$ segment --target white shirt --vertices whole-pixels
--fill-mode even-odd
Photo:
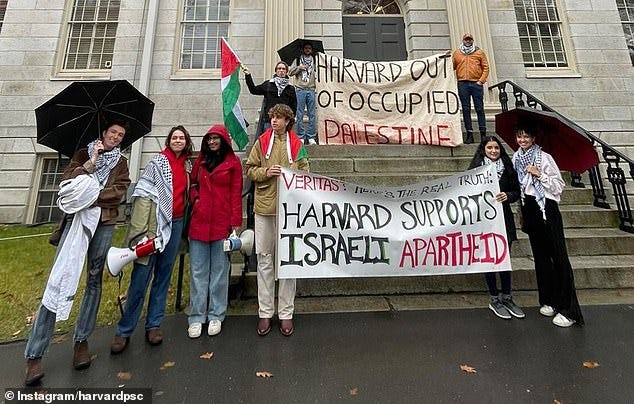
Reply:
[[[545,190],[545,197],[559,203],[561,194],[565,186],[561,173],[559,169],[551,155],[543,151],[541,151],[542,159],[540,171],[542,176],[538,179],[542,184]],[[520,184],[524,195],[536,196],[536,192],[532,182],[530,180],[525,184]],[[518,151],[513,156],[513,163],[515,161]],[[528,177],[537,178],[529,174]]]

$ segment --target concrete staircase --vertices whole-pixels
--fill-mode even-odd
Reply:
[[[577,289],[617,289],[634,287],[634,235],[618,230],[618,215],[615,210],[592,207],[592,192],[590,188],[575,188],[568,186],[562,196],[560,207],[564,222],[569,254],[575,273]],[[307,146],[312,172],[362,185],[377,186],[391,186],[408,184],[449,175],[466,170],[477,146],[473,144],[454,148],[405,146],[395,145],[375,147],[369,146]],[[486,290],[482,273],[469,275],[377,278],[311,279],[298,281],[297,296],[340,296],[418,294],[456,292],[482,292]],[[529,241],[526,235],[518,230],[518,241],[512,245],[513,290],[536,290],[536,285]],[[250,273],[247,279],[244,296],[257,296],[255,274]],[[570,178],[567,173],[562,173],[569,184]]]

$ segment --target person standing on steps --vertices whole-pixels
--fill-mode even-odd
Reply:
[[[535,143],[537,128],[529,124],[521,124],[516,131],[516,140],[519,147],[512,159],[514,167],[517,171],[521,192],[522,231],[528,234],[534,260],[540,307],[539,311],[542,315],[553,318],[552,323],[560,327],[569,327],[574,324],[583,325],[584,321],[576,294],[573,271],[568,256],[562,219],[558,205],[565,185],[559,169],[552,156],[544,151]]]
[[[304,44],[302,53],[293,63],[289,69],[289,76],[295,76],[295,86],[297,102],[296,115],[297,135],[303,140],[305,144],[316,144],[315,107],[315,61],[312,44],[308,42]],[[308,127],[304,126],[304,112],[305,108],[308,116]]]
[[[519,200],[520,192],[518,177],[511,160],[498,138],[494,136],[485,136],[479,145],[469,167],[471,169],[485,165],[495,165],[499,181],[500,193],[496,195],[495,199],[502,204],[509,250],[513,241],[517,240],[516,229],[511,204]],[[485,273],[485,279],[490,295],[489,307],[497,317],[504,319],[511,319],[511,317],[524,318],[525,314],[513,301],[511,293],[511,273],[510,268],[506,271]],[[497,287],[496,274],[499,274],[501,286],[501,294]]]
[[[486,119],[484,109],[484,85],[487,79],[489,72],[489,66],[486,54],[483,50],[474,45],[474,40],[473,35],[469,33],[464,33],[462,40],[462,44],[452,53],[453,67],[456,72],[459,99],[461,103],[466,134],[465,144],[469,144],[474,142],[472,121],[471,116],[471,97],[475,107],[481,139],[486,135]]]

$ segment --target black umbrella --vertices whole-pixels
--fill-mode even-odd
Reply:
[[[309,44],[311,45],[313,50],[313,55],[319,52],[324,53],[323,42],[319,40],[298,38],[281,48],[277,51],[279,56],[281,60],[285,62],[289,65],[291,65],[295,59],[299,57],[303,52],[304,45]]]
[[[591,142],[584,134],[584,130],[558,113],[525,107],[518,107],[495,116],[495,131],[510,146],[515,150],[518,148],[514,131],[521,125],[531,125],[537,129],[535,143],[542,147],[545,152],[551,154],[560,169],[577,173],[582,173],[598,164],[599,160],[595,149]]]
[[[154,103],[140,92],[126,80],[116,80],[114,81],[94,81],[74,82],[42,105],[35,109],[37,125],[37,143],[47,146],[70,158],[75,151],[86,146],[90,142],[98,138],[106,128],[107,123],[123,119],[131,125],[119,147],[123,150],[135,141],[151,131],[151,127]]]

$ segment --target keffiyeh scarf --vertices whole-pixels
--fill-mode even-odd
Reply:
[[[278,96],[279,97],[282,93],[285,88],[288,84],[289,83],[289,79],[287,78],[283,78],[276,76],[273,79],[273,80],[277,88]]]
[[[161,236],[163,240],[163,244],[160,250],[162,252],[171,237],[171,228],[173,205],[173,191],[172,173],[168,159],[164,154],[159,154],[148,163],[133,192],[133,197],[144,197],[153,201],[157,206],[156,212],[157,216],[157,235]]]
[[[102,186],[106,186],[105,185],[108,179],[110,173],[114,168],[117,164],[121,155],[120,147],[116,147],[109,151],[105,151],[101,154],[99,156],[95,165],[96,169],[94,174]],[[99,140],[95,140],[88,144],[87,148],[89,157],[92,156],[94,152],[95,146],[98,141]]]
[[[472,53],[477,49],[474,43],[473,45],[473,42],[471,46],[466,46],[463,44],[460,45],[459,48],[462,53],[466,55],[468,55]]]
[[[541,182],[538,178],[527,172],[527,167],[530,165],[535,165],[541,172],[542,162],[542,148],[535,144],[526,150],[519,148],[514,157],[514,167],[517,171],[521,189],[521,193],[522,201],[524,198],[524,192],[528,184],[532,182],[536,192],[536,200],[545,220],[545,190]]]
[[[495,161],[485,156],[483,160],[483,161],[482,165],[486,166],[487,165],[494,164],[496,167],[497,174],[499,179],[501,178],[505,168],[501,158],[499,158]]]
[[[307,66],[306,70],[303,70],[301,79],[305,82],[308,82],[313,71],[313,56],[311,55],[305,56],[307,55],[301,55],[300,60],[300,64],[303,64]]]

